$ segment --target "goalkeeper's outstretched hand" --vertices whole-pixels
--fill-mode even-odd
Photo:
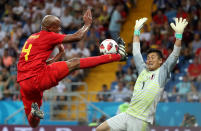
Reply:
[[[122,38],[118,37],[120,38],[117,39],[118,47],[119,45],[118,52],[121,56],[121,61],[123,61],[127,60],[127,54],[125,48],[125,43]]]
[[[176,24],[172,23],[170,25],[175,32],[175,33],[179,34],[183,34],[184,30],[184,29],[187,25],[188,23],[186,19],[180,18],[175,18],[174,21],[175,19],[175,23]]]
[[[148,19],[145,17],[143,18],[142,18],[138,20],[136,20],[135,29],[135,31],[140,31],[144,24]]]

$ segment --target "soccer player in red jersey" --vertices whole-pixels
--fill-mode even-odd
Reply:
[[[53,87],[57,85],[60,80],[61,80],[74,70],[88,68],[93,67],[98,65],[115,61],[125,60],[126,58],[125,46],[123,41],[120,38],[118,42],[119,46],[118,54],[111,54],[85,58],[74,58],[67,61],[63,61],[57,62],[64,52],[64,48],[62,44],[68,44],[72,42],[81,40],[88,30],[92,22],[91,10],[87,10],[83,17],[84,22],[84,26],[73,34],[66,35],[57,33],[61,31],[61,23],[58,17],[50,15],[45,16],[42,21],[41,31],[30,36],[25,43],[20,55],[18,66],[17,80],[21,87],[20,91],[22,98],[26,115],[28,119],[30,126],[34,128],[37,127],[40,122],[40,119],[43,119],[44,115],[42,111],[38,108],[42,105],[42,99],[44,91]],[[59,53],[50,61],[46,61],[49,57],[56,45],[59,49]]]

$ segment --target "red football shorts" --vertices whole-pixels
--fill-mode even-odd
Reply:
[[[43,91],[51,88],[57,85],[59,81],[66,77],[69,73],[69,70],[66,62],[64,61],[60,62],[56,62],[50,65],[47,65],[42,72],[39,72],[38,75],[22,81],[19,83],[21,87],[20,91],[21,93],[22,99],[24,106],[26,115],[28,115],[30,113],[31,109],[31,105],[33,102],[37,102],[39,106],[39,108],[42,104]]]

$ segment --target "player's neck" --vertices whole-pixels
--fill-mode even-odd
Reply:
[[[41,27],[41,31],[45,31],[49,32],[47,28],[43,27]]]

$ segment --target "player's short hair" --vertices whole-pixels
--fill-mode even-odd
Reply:
[[[147,52],[147,56],[151,53],[156,53],[157,54],[159,58],[163,59],[164,58],[162,52],[160,50],[151,48],[151,50],[150,48]]]

